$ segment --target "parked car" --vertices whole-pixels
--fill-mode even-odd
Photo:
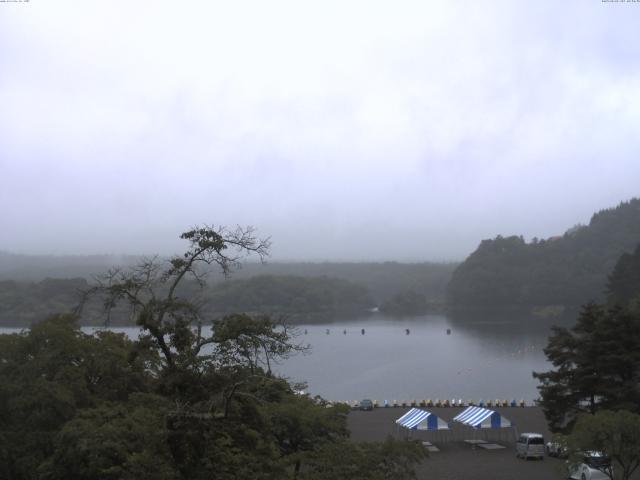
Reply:
[[[584,452],[581,457],[580,462],[569,465],[569,478],[576,480],[610,480],[610,476],[606,472],[613,473],[613,469],[610,458],[599,452],[595,452]]]
[[[373,402],[369,399],[363,399],[359,404],[359,409],[365,411],[369,411],[373,410]]]
[[[550,441],[545,446],[546,454],[551,457],[555,457],[564,458],[566,457],[568,453],[566,447],[562,445],[562,444],[558,442],[554,442]]]
[[[538,433],[524,433],[519,436],[516,445],[516,457],[527,459],[530,458],[535,458],[544,459],[545,453],[545,444],[543,435]]]

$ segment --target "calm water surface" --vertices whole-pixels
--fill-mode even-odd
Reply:
[[[531,371],[544,371],[550,368],[542,350],[548,341],[549,325],[538,325],[535,321],[518,322],[488,319],[460,324],[444,316],[431,315],[398,319],[378,314],[364,319],[330,323],[298,325],[297,342],[312,347],[309,354],[296,356],[277,366],[276,371],[294,381],[307,381],[310,392],[332,400],[354,400],[367,397],[380,401],[458,398],[467,399],[523,399],[530,401],[538,397],[536,380],[532,378]],[[115,329],[136,338],[139,329],[132,327]],[[0,333],[9,333],[20,329],[0,329]]]
[[[426,316],[403,319],[393,319],[379,315],[365,320],[330,324],[301,325],[299,341],[311,345],[311,354],[293,358],[280,365],[279,372],[295,381],[307,381],[311,393],[335,400],[356,400],[364,397],[392,401],[455,398],[472,399],[521,398],[530,401],[538,397],[535,380],[530,373],[535,370],[544,371],[550,368],[543,351],[549,332],[548,327],[518,326],[489,321],[463,325],[456,325],[443,316]]]

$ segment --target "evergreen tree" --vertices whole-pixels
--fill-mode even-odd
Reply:
[[[640,307],[640,243],[633,254],[626,253],[621,256],[609,277],[607,286],[608,302],[612,305],[617,305],[625,307],[633,306],[635,308]]]
[[[544,352],[555,368],[547,372],[534,372],[534,377],[540,380],[541,404],[552,431],[566,432],[571,429],[578,414],[586,412],[592,414],[601,409],[625,409],[636,412],[640,411],[640,392],[638,381],[640,377],[640,314],[618,308],[607,309],[600,305],[588,304],[583,309],[575,326],[571,329],[556,327]]]
[[[454,307],[482,307],[505,306],[526,308],[538,306],[557,305],[575,307],[591,301],[602,301],[607,279],[622,254],[633,251],[640,240],[640,198],[635,198],[612,209],[601,211],[593,215],[589,225],[572,227],[562,235],[526,243],[521,236],[498,236],[492,240],[483,240],[475,251],[456,268],[447,287],[447,302]],[[637,260],[629,270],[619,271],[624,290],[638,285],[638,265]],[[636,275],[634,284],[627,282],[628,275]],[[619,283],[615,283],[614,288],[618,292]]]

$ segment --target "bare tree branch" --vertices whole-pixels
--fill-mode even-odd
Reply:
[[[174,366],[179,356],[185,361],[199,354],[201,348],[209,342],[203,342],[198,302],[178,297],[178,288],[186,278],[194,279],[200,289],[206,286],[207,269],[199,269],[199,265],[216,265],[226,277],[234,269],[240,267],[240,260],[249,255],[258,255],[262,262],[266,258],[270,244],[270,239],[258,239],[252,226],[230,230],[223,226],[195,226],[179,237],[189,242],[186,252],[164,261],[157,256],[143,258],[137,265],[128,269],[115,268],[95,279],[96,284],[82,293],[80,302],[75,311],[79,314],[91,298],[101,298],[107,326],[114,308],[124,303],[137,324],[150,333],[161,350],[168,365]],[[190,341],[192,323],[198,324],[195,343]]]

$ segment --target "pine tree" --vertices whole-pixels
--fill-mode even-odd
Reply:
[[[547,372],[534,372],[534,377],[540,380],[541,405],[552,431],[566,432],[571,429],[578,414],[595,412],[602,409],[640,411],[640,392],[638,381],[640,377],[640,314],[616,307],[608,309],[600,305],[588,304],[583,309],[575,326],[570,329],[556,327],[544,352],[555,369]]]

